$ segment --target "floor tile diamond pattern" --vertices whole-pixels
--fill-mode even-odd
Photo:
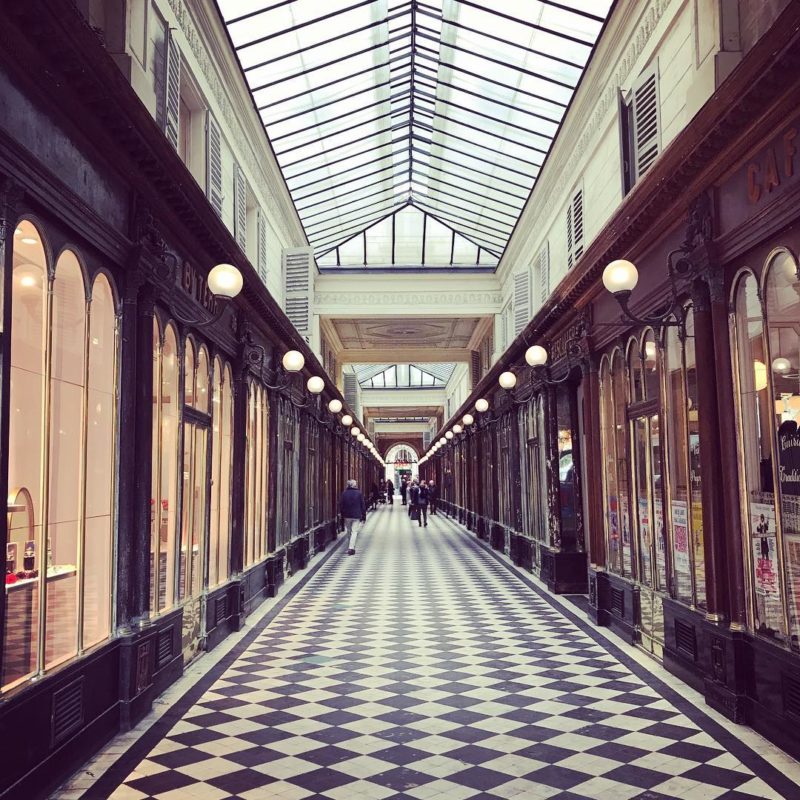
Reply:
[[[119,800],[169,799],[388,800],[467,800],[471,798],[596,798],[602,800],[781,798],[782,794],[727,750],[701,723],[691,719],[610,651],[449,522],[433,516],[427,529],[411,523],[401,505],[372,514],[353,557],[340,548],[132,771],[111,796]]]

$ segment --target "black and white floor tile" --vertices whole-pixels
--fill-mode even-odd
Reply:
[[[221,660],[197,685],[108,768],[82,797],[121,800],[267,800],[401,800],[466,800],[470,798],[597,800],[800,798],[800,788],[772,757],[786,761],[786,756],[765,742],[756,750],[635,661],[625,648],[609,643],[587,624],[522,579],[451,521],[433,516],[427,529],[419,529],[397,504],[372,513],[353,557],[341,545],[268,623],[254,629],[251,641]]]

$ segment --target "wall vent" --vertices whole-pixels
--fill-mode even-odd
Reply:
[[[215,624],[218,625],[227,618],[227,595],[223,595],[216,598],[215,613]]]
[[[679,619],[675,620],[675,638],[677,650],[682,654],[689,657],[694,661],[697,657],[696,636],[695,627]]]
[[[800,720],[800,679],[791,675],[784,673],[782,677],[783,699],[784,712],[788,715],[796,719]]]
[[[71,734],[82,726],[84,717],[83,690],[83,676],[54,693],[52,697],[51,728],[51,740],[54,747],[66,740]]]
[[[620,617],[624,617],[625,605],[625,597],[624,590],[613,587],[612,586],[610,590],[611,608],[612,613]]]
[[[159,668],[165,665],[171,659],[173,652],[173,633],[172,626],[160,631],[158,635],[157,656],[157,664]]]

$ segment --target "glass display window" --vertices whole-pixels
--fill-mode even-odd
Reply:
[[[249,380],[248,385],[248,399],[246,433],[245,474],[246,495],[244,565],[248,567],[263,559],[268,551],[268,532],[269,460],[269,406],[266,390],[254,380]]]
[[[231,366],[217,357],[214,362],[212,430],[212,475],[211,518],[208,579],[210,588],[222,584],[230,577],[231,497],[233,458],[232,442],[233,420],[233,399]]]
[[[40,227],[25,219],[15,229],[13,247],[10,392],[8,532],[5,587],[6,601],[1,685],[3,692],[72,658],[109,637],[112,628],[113,518],[115,462],[118,323],[116,298],[111,280],[101,272],[90,283],[78,254],[68,249],[52,260]]]
[[[800,439],[797,422],[800,417],[800,300],[797,262],[787,249],[779,248],[772,252],[764,266],[760,291],[756,276],[749,270],[742,273],[734,285],[732,300],[734,310],[732,332],[740,447],[740,472],[744,555],[748,566],[749,617],[752,627],[760,634],[800,650]]]

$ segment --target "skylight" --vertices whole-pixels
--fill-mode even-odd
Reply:
[[[362,389],[381,388],[441,388],[445,387],[456,367],[456,363],[442,363],[440,364],[385,364],[355,365],[354,370]]]
[[[322,4],[313,0],[217,0],[242,67],[316,257],[329,266],[346,266],[342,259],[360,265],[394,264],[386,247],[370,247],[365,231],[387,240],[386,219],[396,223],[409,208],[437,230],[438,253],[431,249],[429,265],[496,265],[545,158],[608,13],[612,0],[492,0],[484,4],[463,0],[337,0]],[[416,221],[414,263],[422,264],[423,233]],[[463,247],[461,259],[455,257],[454,233]]]

